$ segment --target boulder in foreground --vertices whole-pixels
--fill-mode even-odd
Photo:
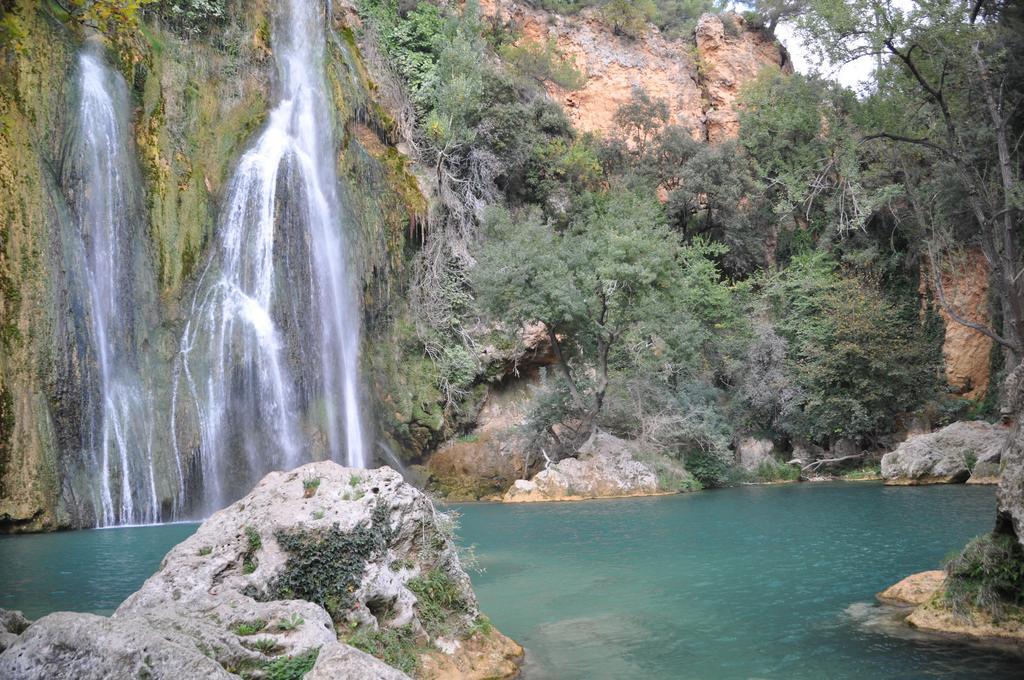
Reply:
[[[516,675],[523,649],[493,629],[481,613],[452,539],[453,520],[436,510],[430,500],[390,469],[355,470],[324,462],[267,475],[249,495],[207,519],[193,536],[169,551],[159,570],[109,618],[63,612],[44,617],[28,628],[0,657],[0,676],[6,679],[155,678],[247,678],[278,677],[394,679],[419,676],[439,666],[456,669],[448,678],[504,678]]]
[[[987,477],[997,476],[1001,450],[1007,439],[1008,429],[982,421],[967,421],[954,423],[935,432],[912,436],[899,445],[897,449],[884,455],[881,462],[882,476],[888,485],[911,485],[961,483],[968,481],[974,468]]]

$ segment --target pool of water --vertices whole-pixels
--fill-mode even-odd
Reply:
[[[461,541],[474,546],[481,571],[471,574],[483,609],[500,629],[527,647],[526,680],[559,679],[792,678],[1020,678],[1023,659],[998,652],[918,637],[896,625],[873,602],[874,593],[912,572],[937,567],[944,556],[991,527],[995,505],[993,488],[978,487],[887,488],[871,483],[752,487],[663,498],[534,505],[470,504],[455,506],[462,515]],[[195,530],[192,524],[0,538],[0,608],[22,609],[33,618],[58,609],[109,613],[156,569],[165,551]]]

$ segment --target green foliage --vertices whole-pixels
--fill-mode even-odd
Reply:
[[[987,534],[974,539],[958,554],[948,561],[945,568],[947,576],[945,595],[945,600],[955,613],[961,616],[969,616],[974,611],[979,610],[988,613],[997,621],[1024,606],[1024,551],[1014,535]]]
[[[881,468],[879,463],[874,463],[863,467],[840,472],[839,476],[843,479],[852,481],[865,480],[876,480],[881,479]]]
[[[243,642],[243,645],[253,650],[268,656],[273,655],[279,648],[278,642],[271,638],[261,638],[256,640],[245,642]]]
[[[205,546],[198,549],[197,554],[200,556],[206,556],[212,553],[213,548],[209,546]]]
[[[517,44],[503,46],[499,51],[500,56],[508,62],[522,75],[535,79],[541,83],[551,82],[566,90],[578,90],[586,84],[586,76],[578,68],[573,57],[564,54],[558,49],[556,41],[552,38],[545,42],[521,41]]]
[[[258,531],[253,526],[246,526],[244,530],[246,535],[247,543],[247,549],[243,556],[243,573],[250,574],[254,572],[258,565],[255,555],[258,550],[262,547],[262,540]]]
[[[226,18],[227,14],[226,0],[157,0],[157,9],[161,17],[171,25],[175,30],[190,36],[195,36],[206,32]]]
[[[839,272],[833,261],[822,253],[795,257],[789,268],[773,278],[765,292],[778,321],[777,332],[787,342],[787,370],[800,390],[799,396],[788,401],[785,427],[790,434],[825,443],[843,438],[868,436],[892,427],[896,416],[921,406],[936,390],[937,368],[934,348],[930,348],[913,308],[896,306],[883,295],[875,283],[863,277]]]
[[[304,623],[304,619],[297,613],[293,613],[288,617],[277,622],[275,627],[279,630],[284,632],[295,630],[302,626]]]
[[[669,121],[670,109],[666,100],[653,98],[642,88],[634,88],[632,100],[618,109],[614,116],[614,121],[624,132],[628,141],[633,144],[633,151],[638,158],[644,158],[648,147],[655,135],[667,125]]]
[[[843,234],[863,228],[874,212],[891,198],[895,190],[888,180],[863,177],[863,154],[854,120],[861,108],[852,92],[824,79],[799,75],[785,75],[766,71],[760,78],[743,90],[740,106],[740,143],[752,158],[767,189],[766,196],[779,220],[788,217],[800,225],[807,224],[816,233]]]
[[[241,636],[249,636],[254,635],[264,630],[268,624],[265,620],[255,620],[242,622],[236,625],[234,631]]]
[[[142,11],[146,5],[152,4],[155,0],[68,0],[60,6],[68,12],[69,17],[81,23],[96,29],[110,36],[129,35],[137,31]]]
[[[357,629],[345,639],[346,643],[383,661],[390,666],[410,675],[415,673],[419,663],[418,658],[419,652],[423,651],[411,623],[399,628],[379,628],[375,631],[365,627]]]
[[[335,621],[341,621],[352,602],[352,593],[359,585],[368,560],[386,549],[390,534],[386,519],[386,508],[382,504],[375,508],[371,524],[358,527],[349,532],[343,531],[336,525],[328,529],[302,530],[282,530],[275,535],[278,545],[289,555],[284,568],[269,585],[266,600],[303,599],[323,606]]]
[[[417,597],[416,610],[420,620],[428,634],[432,637],[451,635],[455,626],[451,620],[453,615],[457,616],[468,611],[468,605],[464,598],[460,585],[447,573],[436,567],[424,575],[410,580],[406,585]]]
[[[320,476],[304,477],[303,482],[304,496],[308,498],[314,496],[320,484],[321,480]]]
[[[266,664],[263,668],[264,677],[268,680],[300,680],[314,668],[319,652],[319,648],[315,648],[294,656],[283,657]]]
[[[763,482],[772,482],[795,481],[800,478],[800,471],[799,467],[792,465],[786,465],[774,460],[765,460],[759,465],[757,470],[753,473],[753,477],[756,481]]]
[[[656,16],[657,7],[652,0],[606,0],[601,7],[601,14],[604,21],[611,26],[616,34],[632,38],[642,37],[646,32],[648,23]]]

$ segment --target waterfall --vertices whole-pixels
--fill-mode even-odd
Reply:
[[[262,475],[274,469],[289,469],[319,454],[359,468],[367,465],[359,403],[358,353],[360,325],[355,283],[349,269],[344,216],[335,168],[332,109],[326,96],[324,6],[322,0],[290,0],[279,4],[272,37],[278,78],[277,100],[261,133],[241,158],[229,184],[219,224],[218,247],[200,280],[182,340],[172,394],[173,445],[179,460],[191,460],[198,480],[198,510],[205,512],[222,507],[247,491]],[[186,442],[176,429],[187,430],[196,429],[199,439]]]
[[[134,193],[139,184],[130,135],[128,93],[125,81],[97,55],[87,50],[80,54],[77,66],[79,101],[76,121],[78,128],[71,156],[72,200],[80,243],[76,244],[78,267],[83,270],[88,291],[80,291],[89,341],[88,394],[84,408],[83,452],[94,472],[94,512],[99,526],[158,521],[160,512],[153,456],[153,398],[139,379],[137,345],[134,330],[136,288],[145,288],[135,280],[134,256],[140,214]]]

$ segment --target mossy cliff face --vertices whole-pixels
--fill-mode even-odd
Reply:
[[[90,36],[48,3],[18,0],[15,10],[21,38],[0,45],[0,532],[42,530],[89,525],[95,521],[89,495],[91,465],[80,451],[83,411],[95,360],[84,332],[79,298],[85,287],[67,244],[75,237],[67,187],[62,186],[62,152],[73,132],[75,54]],[[270,41],[272,2],[230,2],[226,18],[196,37],[180,35],[146,14],[138,31],[106,41],[109,59],[121,70],[131,90],[134,148],[141,171],[145,237],[139,247],[151,271],[143,273],[154,290],[139,312],[140,370],[155,400],[156,436],[154,455],[161,509],[170,508],[176,488],[168,433],[172,367],[197,280],[215,246],[218,214],[234,164],[266,117],[275,75]],[[394,328],[394,313],[404,295],[410,229],[426,212],[426,202],[404,158],[395,150],[391,117],[375,98],[375,85],[362,62],[345,3],[333,3],[335,35],[329,41],[327,70],[337,112],[338,163],[349,214],[343,217],[357,236],[355,260],[362,275],[367,321],[367,347],[376,347]],[[187,452],[195,443],[187,438],[179,443]],[[385,381],[373,394],[391,389]]]
[[[60,225],[67,215],[56,189],[60,133],[65,126],[65,79],[73,54],[73,39],[60,23],[33,9],[36,3],[25,0],[19,3],[21,28],[32,40],[23,40],[20,55],[0,62],[0,528],[53,528],[69,521],[61,506],[55,422],[62,379],[74,385],[82,369],[75,335],[66,323],[61,304],[65,296],[59,239]]]

